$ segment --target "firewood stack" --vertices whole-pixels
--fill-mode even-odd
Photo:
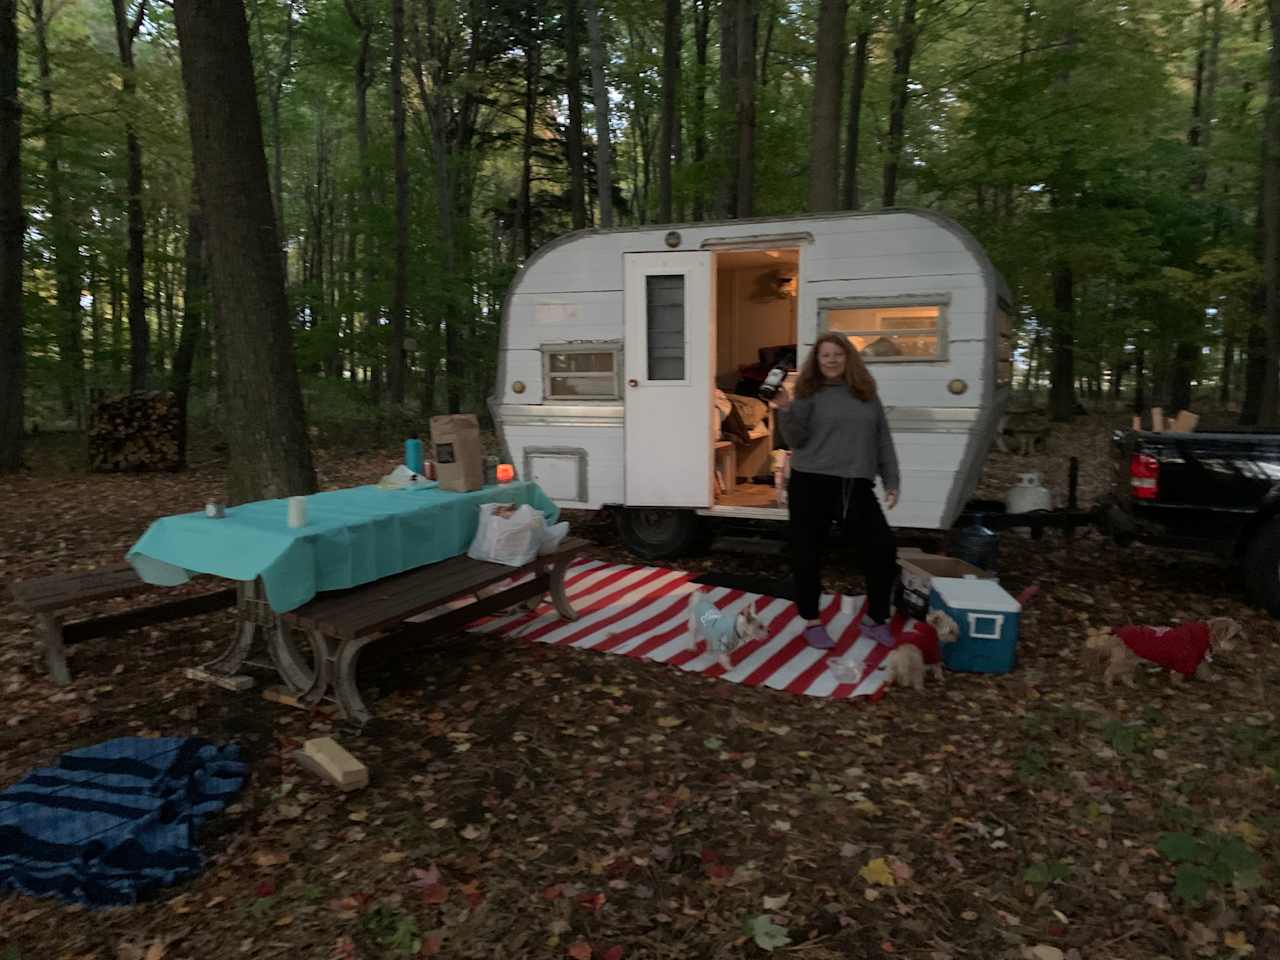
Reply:
[[[175,471],[182,467],[181,447],[182,417],[175,395],[169,392],[148,391],[95,400],[90,407],[88,437],[89,470],[97,472],[158,471]]]

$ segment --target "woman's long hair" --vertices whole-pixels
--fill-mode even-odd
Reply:
[[[825,381],[819,368],[818,357],[819,348],[825,343],[835,344],[844,351],[846,359],[844,371],[844,379],[851,393],[859,399],[865,401],[871,401],[877,395],[877,385],[858,351],[845,336],[838,333],[829,332],[818,338],[801,367],[796,384],[796,395],[802,398],[812,396]]]

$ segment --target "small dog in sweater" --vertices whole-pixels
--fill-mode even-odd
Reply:
[[[691,595],[689,605],[689,649],[696,649],[700,642],[705,644],[707,652],[715,654],[720,665],[727,670],[732,667],[731,654],[744,644],[765,639],[768,630],[751,606],[745,607],[735,616],[717,607],[706,592],[698,592]]]
[[[1204,621],[1192,621],[1172,627],[1157,627],[1134,625],[1112,628],[1089,628],[1085,651],[1087,662],[1096,669],[1102,667],[1104,685],[1111,686],[1117,678],[1130,687],[1134,686],[1134,673],[1139,661],[1154,663],[1170,671],[1171,679],[1177,681],[1194,678],[1202,680],[1213,679],[1208,665],[1214,651],[1230,651],[1242,633],[1242,626],[1231,618],[1219,617]]]
[[[930,611],[924,623],[917,623],[911,631],[900,634],[895,647],[885,658],[884,663],[891,674],[890,681],[899,686],[909,686],[918,691],[923,691],[925,673],[930,672],[940,683],[943,678],[941,659],[941,644],[954,642],[959,637],[959,626],[945,611]]]

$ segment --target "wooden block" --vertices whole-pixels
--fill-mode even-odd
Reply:
[[[358,780],[348,783],[342,783],[336,782],[325,768],[318,761],[303,750],[297,750],[290,755],[300,766],[323,779],[327,782],[337,787],[344,792],[350,792],[367,786],[367,776],[362,780]]]
[[[188,667],[184,669],[184,673],[187,678],[216,685],[226,689],[238,692],[252,688],[254,684],[253,678],[247,675],[226,675],[214,673],[200,668]]]
[[[281,686],[274,686],[263,689],[262,697],[266,700],[304,710],[315,710],[321,713],[328,714],[334,713],[336,709],[332,703],[320,703],[313,707],[301,701],[298,696],[291,693],[285,688]]]
[[[1152,432],[1163,432],[1165,422],[1162,407],[1153,407],[1151,412],[1152,428]]]
[[[1177,415],[1171,428],[1174,432],[1185,433],[1189,433],[1194,432],[1200,416],[1186,410],[1182,410]]]
[[[356,759],[331,737],[322,737],[305,741],[303,751],[325,770],[326,775],[336,784],[345,788],[351,784],[366,785],[368,781],[368,772],[366,767]]]

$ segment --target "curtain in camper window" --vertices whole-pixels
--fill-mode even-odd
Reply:
[[[684,275],[650,275],[646,277],[646,295],[648,380],[685,380],[685,360]]]

